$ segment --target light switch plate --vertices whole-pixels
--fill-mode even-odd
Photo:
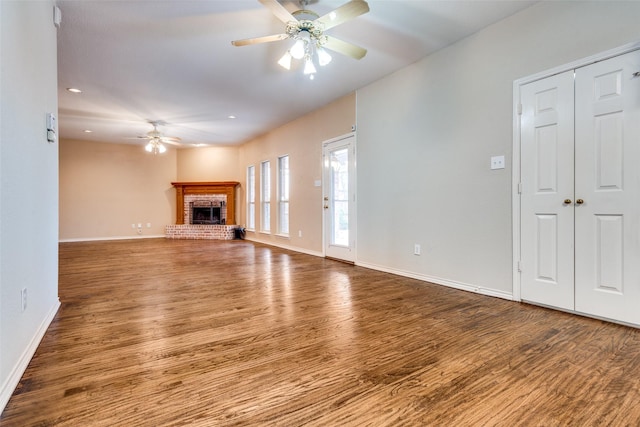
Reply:
[[[491,170],[502,169],[506,168],[505,167],[505,156],[495,156],[491,157]]]

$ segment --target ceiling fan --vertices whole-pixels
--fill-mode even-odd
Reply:
[[[326,52],[325,48],[356,59],[362,59],[368,51],[361,47],[325,34],[325,31],[355,18],[369,11],[368,3],[363,0],[353,0],[322,16],[312,11],[305,9],[310,0],[299,0],[302,9],[291,13],[276,0],[257,0],[268,9],[279,19],[286,24],[284,33],[254,38],[232,41],[233,46],[242,46],[291,39],[295,40],[295,43],[278,62],[283,68],[290,69],[292,58],[305,60],[304,73],[313,75],[316,71],[312,61],[313,52],[317,54],[319,64],[323,66],[331,62],[331,56]]]
[[[144,136],[139,136],[134,139],[144,139],[149,140],[145,147],[145,151],[155,154],[161,154],[166,152],[166,148],[163,143],[175,145],[180,145],[181,138],[175,137],[171,137],[163,136],[161,132],[158,130],[158,126],[162,123],[155,121],[151,121],[149,122],[154,128]]]

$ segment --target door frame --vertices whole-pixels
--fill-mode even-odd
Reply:
[[[322,198],[326,193],[328,184],[325,178],[325,166],[324,161],[325,149],[327,145],[353,137],[351,142],[352,148],[353,164],[352,175],[354,176],[349,175],[350,186],[353,190],[353,200],[351,200],[349,224],[350,234],[349,238],[351,242],[350,245],[353,260],[345,260],[345,262],[354,263],[357,261],[357,199],[355,196],[357,192],[357,169],[356,146],[357,142],[356,131],[326,140],[322,142]],[[327,234],[326,225],[326,213],[324,207],[324,200],[322,200],[322,253],[325,258],[327,255],[327,243],[326,238]]]
[[[512,252],[513,301],[521,301],[521,286],[520,273],[521,251],[521,163],[520,116],[521,108],[520,103],[522,86],[532,82],[618,56],[640,49],[640,41],[634,42],[565,64],[515,80],[513,84],[513,102],[512,109],[513,113],[512,160],[512,238],[513,245]]]

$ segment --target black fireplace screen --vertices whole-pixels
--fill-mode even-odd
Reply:
[[[204,207],[200,206],[193,206],[192,209],[191,224],[225,224],[225,219],[221,217],[221,207],[209,206]]]

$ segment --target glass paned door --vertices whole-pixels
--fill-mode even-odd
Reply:
[[[355,172],[354,146],[355,140],[355,135],[349,135],[325,143],[323,152],[324,164],[324,196],[323,201],[324,223],[325,256],[351,261],[355,260],[354,248],[355,242]]]

